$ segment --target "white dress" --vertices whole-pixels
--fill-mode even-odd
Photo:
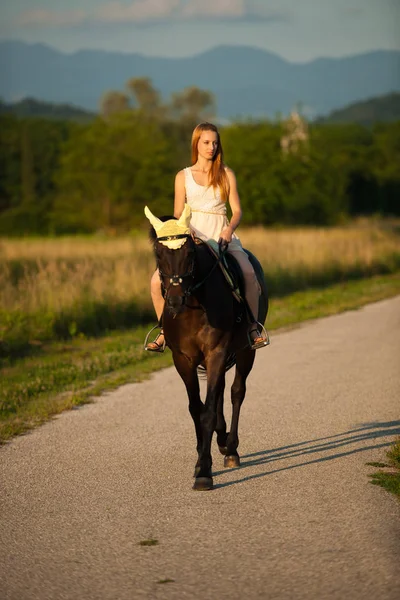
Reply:
[[[197,183],[194,179],[191,167],[184,168],[185,179],[186,201],[192,211],[190,226],[196,236],[205,241],[212,239],[218,242],[222,229],[229,224],[226,212],[226,202],[222,200],[219,188],[215,189],[211,186],[203,186]],[[229,252],[244,252],[240,241],[236,234],[233,234],[228,248]]]

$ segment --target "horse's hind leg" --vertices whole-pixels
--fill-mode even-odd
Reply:
[[[226,455],[227,435],[227,430],[226,423],[223,410],[224,404],[224,390],[222,390],[218,399],[217,404],[217,421],[215,430],[217,435],[217,442],[219,450],[221,454]]]
[[[246,393],[246,379],[252,368],[255,356],[255,352],[249,348],[237,353],[236,362],[236,371],[234,381],[231,389],[232,411],[232,418],[230,431],[227,438],[226,454],[224,460],[224,466],[230,468],[236,467],[240,466],[240,459],[237,450],[239,443],[238,432],[238,428],[240,409]]]

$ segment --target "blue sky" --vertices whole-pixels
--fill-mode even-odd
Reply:
[[[235,44],[256,46],[273,52],[293,62],[303,62],[322,56],[338,57],[378,49],[400,49],[400,0],[67,0],[14,0],[0,7],[0,38],[46,43],[67,53],[86,48],[140,53],[157,56],[186,56],[193,55],[220,44]]]

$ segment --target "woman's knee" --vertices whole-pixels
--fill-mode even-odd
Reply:
[[[151,279],[151,289],[152,291],[156,291],[161,288],[160,287],[161,285],[160,278],[158,270],[156,270],[152,276]]]
[[[255,273],[253,268],[251,267],[252,268],[243,272],[243,276],[245,281],[246,290],[247,289],[251,286],[259,290],[259,286],[256,274]]]
[[[241,254],[239,259],[236,254],[235,257],[237,259],[242,272],[245,283],[245,287],[248,292],[253,288],[259,295],[260,291],[260,288],[256,273],[247,255],[245,253],[243,257]]]
[[[244,253],[235,253],[234,256],[239,264],[244,277],[246,281],[252,282],[257,280],[255,272],[253,267],[249,260],[247,255],[243,252]]]

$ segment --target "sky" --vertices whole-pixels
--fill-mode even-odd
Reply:
[[[194,55],[219,45],[246,45],[268,50],[292,62],[306,62],[319,57],[339,57],[362,53],[378,49],[400,49],[400,0],[63,0],[15,0],[0,3],[0,39],[41,42],[68,53],[83,49],[97,49],[157,56],[181,57]]]

